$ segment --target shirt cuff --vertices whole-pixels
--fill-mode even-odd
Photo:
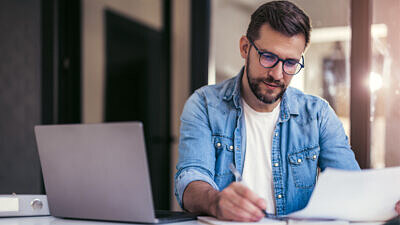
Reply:
[[[183,210],[183,194],[188,184],[194,181],[203,181],[211,185],[214,189],[219,190],[218,186],[216,184],[213,179],[210,178],[210,176],[204,174],[195,169],[191,168],[189,169],[185,169],[180,172],[181,173],[178,172],[175,177],[175,195],[179,204]]]

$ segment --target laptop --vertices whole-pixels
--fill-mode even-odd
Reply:
[[[147,161],[142,122],[130,122],[128,123],[82,124],[66,125],[51,125],[35,126],[35,132],[50,212],[52,216],[67,218],[100,220],[147,223],[161,223],[183,221],[195,219],[195,216],[182,212],[160,211],[162,218],[158,218],[154,209]]]

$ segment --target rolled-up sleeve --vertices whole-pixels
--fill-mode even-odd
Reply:
[[[214,181],[215,169],[215,149],[212,143],[212,134],[209,122],[206,98],[202,95],[201,88],[191,96],[186,103],[181,116],[181,122],[179,144],[179,158],[177,166],[177,172],[175,176],[175,194],[179,204],[183,209],[183,194],[188,184],[194,181],[203,181],[208,183],[213,187],[218,190],[218,187]]]
[[[203,181],[208,183],[214,188],[218,191],[218,188],[214,181],[211,179],[209,175],[205,175],[197,170],[198,169],[193,169],[187,168],[176,174],[175,179],[175,194],[178,202],[183,209],[183,194],[188,184],[194,181]]]

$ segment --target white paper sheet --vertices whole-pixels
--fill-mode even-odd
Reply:
[[[394,168],[376,169],[371,169],[359,171],[347,171],[328,168],[320,175],[314,191],[306,208],[288,215],[293,218],[328,218],[352,221],[380,221],[387,220],[397,215],[394,208],[397,201],[400,200],[400,167],[392,167]]]
[[[257,222],[241,222],[227,221],[219,220],[213,217],[207,216],[198,216],[197,219],[201,222],[213,225],[241,225],[248,224],[263,225],[267,225],[271,224],[276,225],[285,225],[288,223],[285,221],[276,220],[272,219],[264,218]]]
[[[290,220],[290,218],[287,224],[290,225],[348,225],[351,224],[347,221],[339,220],[331,220],[327,221],[317,220]]]
[[[348,221],[330,220],[329,221],[325,220],[294,220],[288,219],[288,221],[265,218],[257,222],[245,222],[225,221],[219,220],[213,217],[207,216],[200,216],[196,218],[199,220],[197,221],[204,223],[212,225],[251,225],[271,225],[269,224],[276,225],[347,225],[351,224]],[[375,225],[379,225],[377,224],[372,224]]]

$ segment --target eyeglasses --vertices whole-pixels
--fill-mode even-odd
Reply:
[[[253,42],[254,41],[249,40],[251,44],[259,54],[259,61],[261,65],[265,68],[272,68],[276,66],[281,60],[282,62],[282,68],[285,73],[289,75],[294,75],[300,72],[301,69],[304,68],[304,59],[303,55],[301,59],[302,60],[301,64],[298,60],[292,59],[284,59],[278,58],[280,57],[275,54],[270,52],[263,52],[258,49]]]

